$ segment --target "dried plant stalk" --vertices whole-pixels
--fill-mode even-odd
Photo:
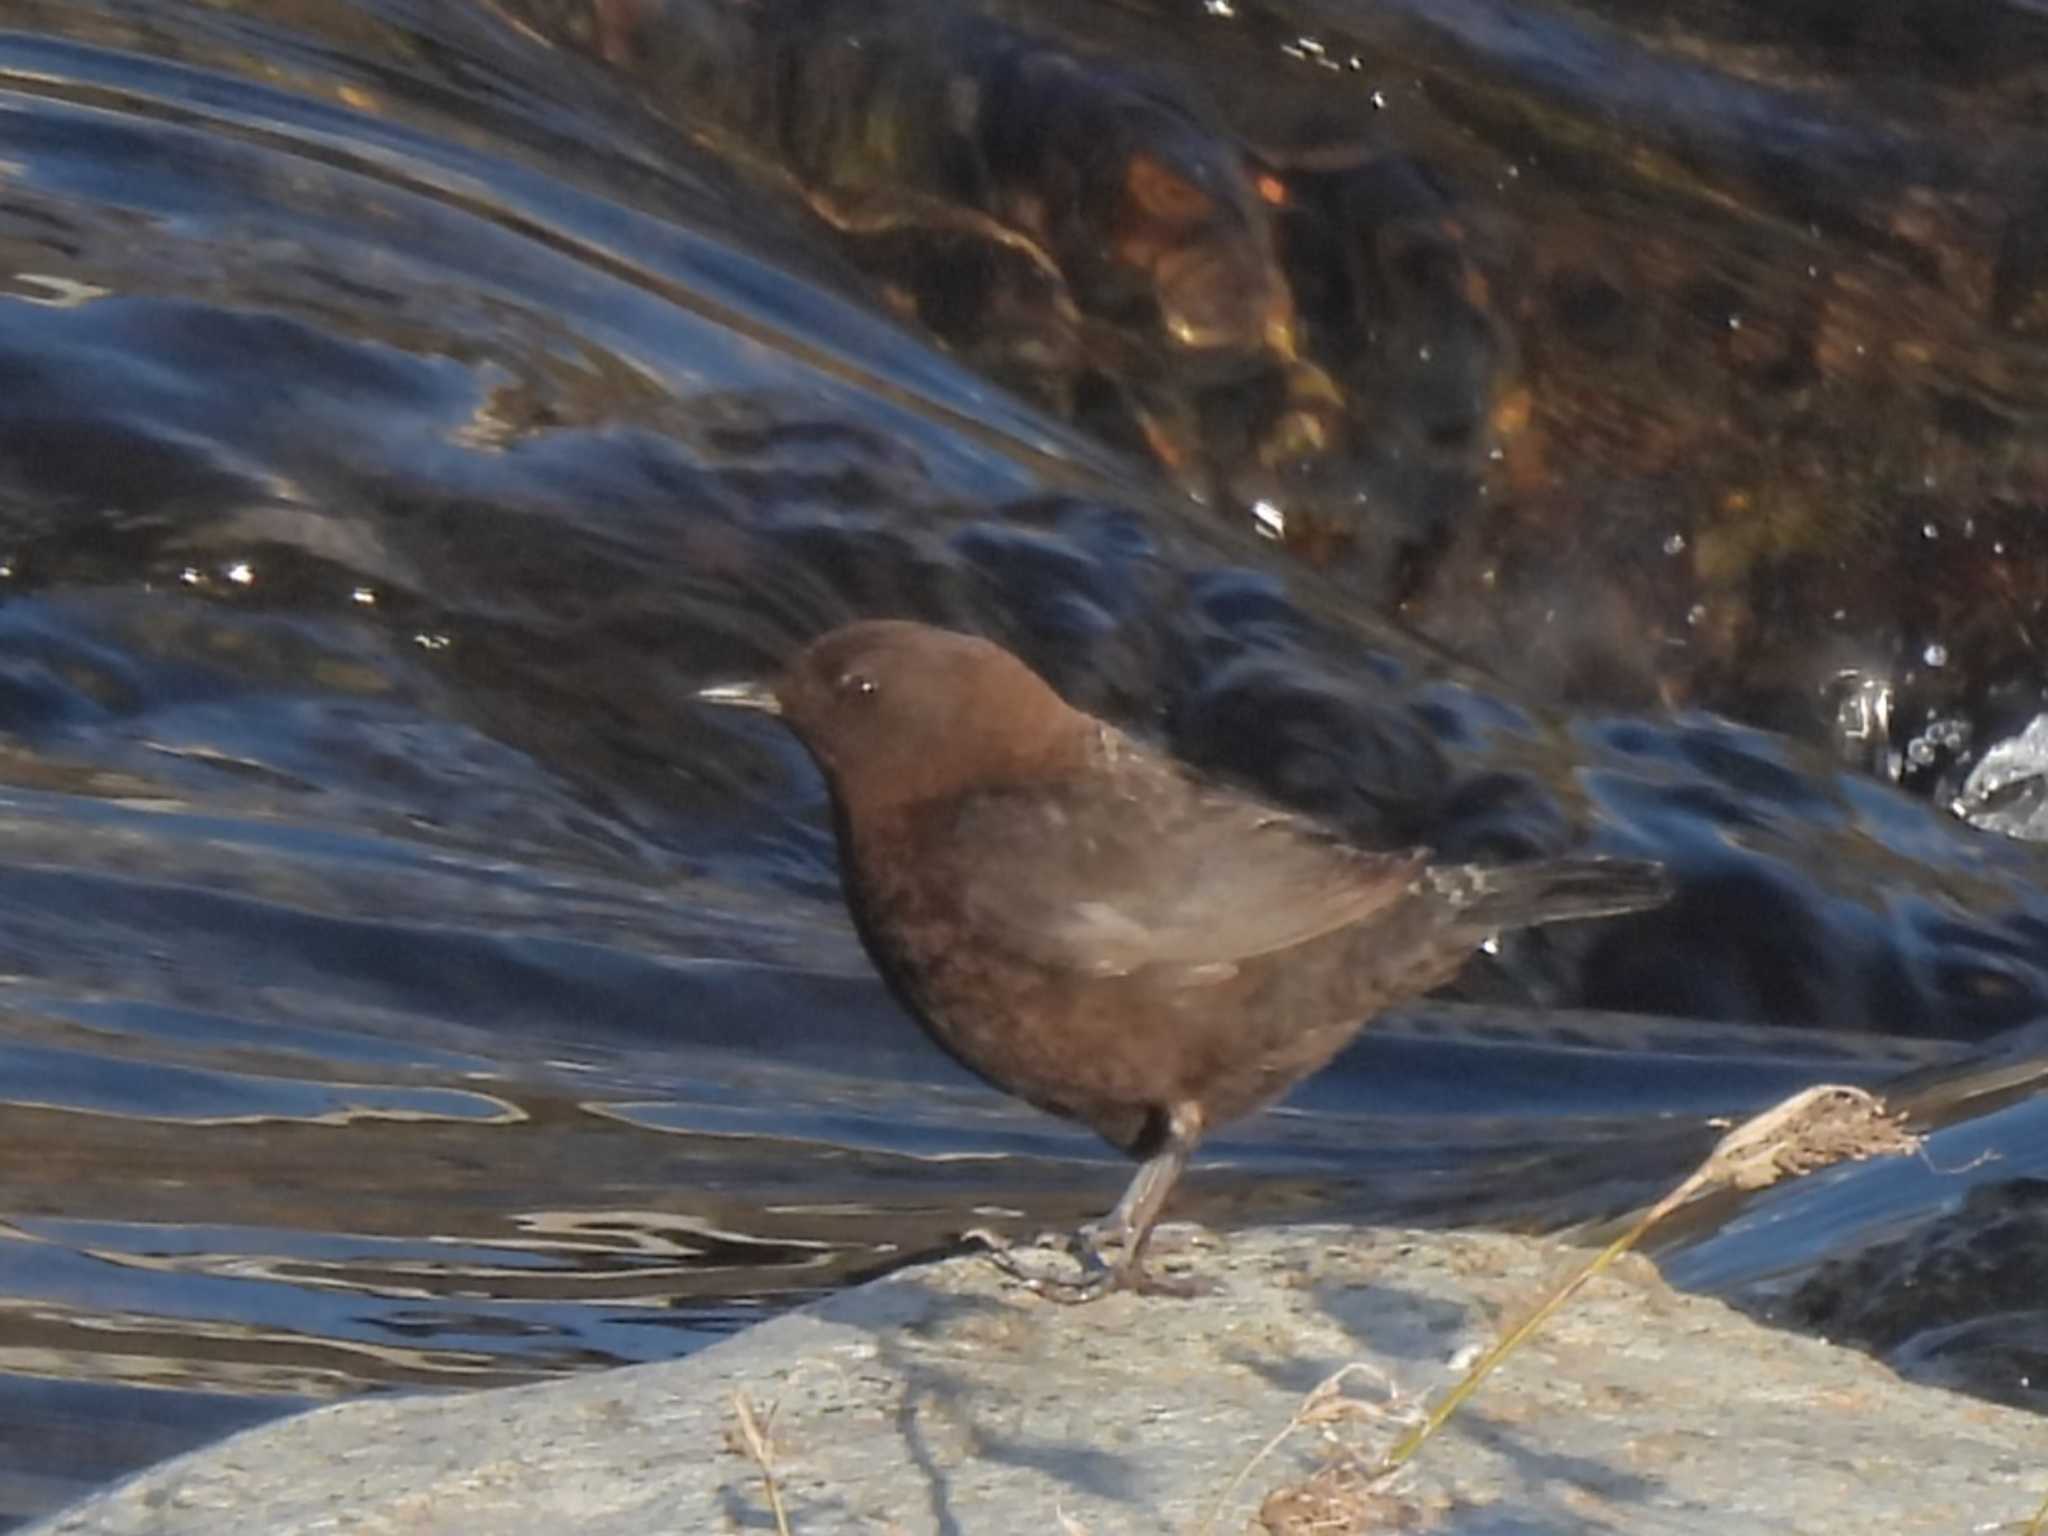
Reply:
[[[1381,1471],[1392,1471],[1407,1461],[1432,1437],[1489,1374],[1595,1276],[1635,1245],[1650,1228],[1683,1203],[1710,1188],[1761,1189],[1784,1179],[1842,1161],[1915,1152],[1923,1139],[1905,1130],[1880,1099],[1866,1090],[1842,1085],[1819,1085],[1794,1095],[1729,1131],[1699,1168],[1665,1196],[1513,1328],[1469,1370],[1419,1425],[1402,1437],[1381,1463]]]
[[[742,1442],[748,1455],[753,1459],[760,1471],[778,1536],[792,1536],[773,1465],[772,1451],[767,1431],[773,1420],[774,1408],[772,1403],[765,1420],[757,1418],[749,1398],[743,1390],[735,1389],[732,1400]]]

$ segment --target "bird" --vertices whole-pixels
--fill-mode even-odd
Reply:
[[[1077,1298],[1178,1288],[1145,1268],[1147,1244],[1169,1196],[1207,1132],[1272,1104],[1325,1064],[1380,1012],[1449,981],[1478,947],[1508,929],[1647,909],[1669,897],[1669,877],[1656,862],[1573,856],[1506,865],[1436,864],[1422,847],[1380,852],[1353,846],[1317,822],[1261,801],[1074,707],[1020,658],[988,639],[905,620],[869,619],[842,625],[806,644],[772,680],[720,683],[697,691],[703,703],[768,711],[792,730],[822,773],[832,804],[844,896],[861,942],[888,989],[940,1048],[997,1089],[1090,1129],[1140,1166],[1111,1213],[1076,1236]]]

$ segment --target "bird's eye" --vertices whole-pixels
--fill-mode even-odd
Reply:
[[[877,693],[878,687],[872,678],[861,672],[847,672],[837,680],[836,691],[844,698],[858,700],[870,698]]]

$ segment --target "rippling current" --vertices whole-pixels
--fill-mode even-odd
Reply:
[[[1346,564],[1309,561],[985,380],[905,322],[788,190],[692,131],[676,102],[537,17],[579,8],[394,0],[0,0],[0,1148],[0,1521],[29,1517],[89,1484],[269,1414],[364,1390],[471,1387],[682,1353],[777,1308],[942,1247],[965,1226],[1068,1224],[1113,1199],[1124,1170],[1089,1138],[985,1091],[926,1045],[870,976],[839,905],[823,791],[795,746],[768,725],[706,715],[689,698],[706,681],[758,673],[806,637],[854,615],[905,614],[996,634],[1077,701],[1370,841],[1424,840],[1452,855],[1519,856],[1581,844],[1668,861],[1681,893],[1667,912],[1523,939],[1478,962],[1453,995],[1374,1031],[1281,1109],[1215,1139],[1177,1211],[1213,1223],[1324,1216],[1551,1226],[1612,1215],[1684,1171],[1726,1116],[1813,1081],[1920,1075],[1939,1133],[1923,1166],[1843,1171],[1726,1216],[1671,1258],[1680,1281],[1735,1290],[1806,1269],[1987,1186],[2048,1178],[2027,1023],[2048,1011],[2048,852],[1987,833],[1800,734],[1563,684],[1399,622]],[[1456,8],[1428,48],[1672,134],[1676,107],[1742,121],[1757,93],[1595,101],[1594,21]],[[1500,174],[1597,222],[1583,176],[1500,154]],[[2041,1347],[2041,1316],[2008,1306],[1976,1380]],[[1105,39],[1177,27],[1173,5],[1102,6]],[[1984,1049],[1975,1088],[1944,1093],[1938,1070]],[[1275,33],[1270,79],[1319,64]],[[1303,28],[1380,14],[1307,7]],[[1641,559],[1670,543],[1652,515]]]

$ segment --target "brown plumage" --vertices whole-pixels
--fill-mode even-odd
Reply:
[[[1377,1012],[1449,980],[1477,945],[1504,929],[1651,907],[1668,894],[1662,869],[1652,864],[1574,858],[1503,867],[1430,866],[1423,851],[1372,853],[1347,845],[1313,823],[1217,785],[1068,704],[1018,659],[991,642],[904,621],[852,623],[810,644],[774,683],[706,689],[704,699],[772,710],[795,731],[824,772],[834,803],[845,893],[864,944],[894,993],[942,1047],[999,1089],[1091,1128],[1143,1165],[1106,1224],[1123,1257],[1098,1273],[1108,1285],[1143,1282],[1143,1246],[1193,1148],[1207,1130],[1270,1104],[1331,1059]]]

